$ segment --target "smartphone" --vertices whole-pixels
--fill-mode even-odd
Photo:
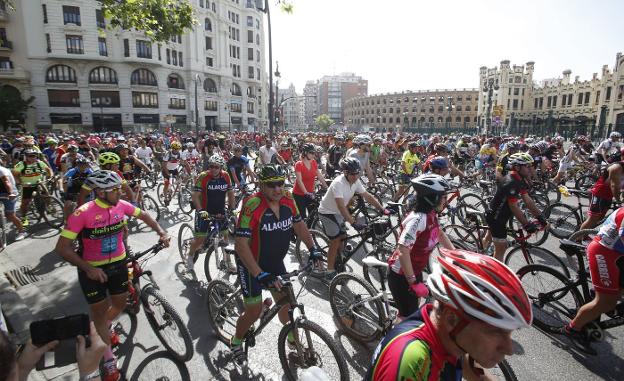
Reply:
[[[40,346],[55,340],[64,340],[74,338],[79,335],[88,336],[90,329],[90,322],[88,314],[78,314],[59,318],[32,322],[30,325],[30,332],[32,341],[35,346]]]

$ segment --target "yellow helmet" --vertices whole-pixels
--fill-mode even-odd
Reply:
[[[175,141],[171,143],[171,149],[177,150],[181,149],[181,145],[180,142],[176,141]]]
[[[120,158],[116,153],[112,152],[104,152],[100,154],[99,153],[98,159],[99,165],[102,166],[109,164],[116,164],[120,162]]]

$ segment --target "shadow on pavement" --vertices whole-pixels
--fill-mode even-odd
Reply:
[[[334,341],[337,345],[341,353],[344,357],[348,365],[353,368],[356,373],[362,377],[367,373],[369,363],[372,357],[372,353],[379,340],[374,340],[368,343],[362,342],[345,334],[345,333],[340,330],[335,330],[333,337]],[[349,351],[348,347],[353,348]]]
[[[59,229],[49,227],[45,222],[41,222],[43,223],[39,223],[32,225],[27,228],[28,234],[28,238],[37,239],[43,240],[48,239],[60,234],[61,230]]]
[[[55,250],[53,250],[43,255],[39,260],[39,263],[34,266],[33,270],[36,275],[44,275],[49,273],[61,267],[71,265],[57,254]]]
[[[127,379],[131,381],[146,380],[164,381],[173,380],[190,381],[191,379],[190,374],[185,364],[174,360],[170,358],[168,352],[164,351],[160,351],[151,354],[144,359],[137,367],[132,375]]]

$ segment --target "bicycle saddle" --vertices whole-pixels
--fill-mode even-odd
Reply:
[[[368,256],[364,258],[363,258],[362,262],[368,266],[373,267],[388,268],[388,264],[379,260],[373,256]]]
[[[566,239],[562,239],[560,242],[560,248],[568,255],[574,255],[578,253],[582,253],[586,250],[586,246],[570,240]]]

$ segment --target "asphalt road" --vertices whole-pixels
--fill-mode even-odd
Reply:
[[[175,211],[178,205],[174,201],[167,212],[163,207],[160,223],[172,236],[172,247],[163,251],[147,263],[146,268],[152,270],[162,293],[177,310],[187,324],[193,339],[195,355],[188,363],[180,364],[170,359],[141,312],[136,319],[123,313],[116,323],[123,342],[117,350],[121,366],[129,380],[207,380],[283,379],[283,375],[277,354],[277,338],[281,326],[276,318],[258,338],[256,345],[249,352],[249,372],[245,373],[228,361],[226,346],[217,341],[208,323],[205,301],[205,284],[191,280],[185,272],[177,251],[177,235],[179,227],[183,222],[192,222],[190,217]],[[519,380],[581,380],[585,379],[624,380],[624,347],[618,339],[624,335],[624,328],[620,327],[607,332],[606,340],[595,346],[599,353],[595,358],[574,352],[566,338],[547,335],[534,328],[521,330],[514,334],[514,356],[508,359]],[[58,237],[57,231],[44,228],[26,240],[10,245],[4,253],[17,265],[30,265],[43,278],[25,298],[35,313],[45,310],[47,304],[53,303],[67,313],[87,312],[87,308],[78,285],[75,270],[63,262],[52,250]],[[302,289],[299,300],[305,305],[308,318],[325,328],[337,342],[349,366],[351,379],[357,380],[362,378],[376,343],[360,343],[337,331],[327,299],[327,286],[316,280],[309,280]],[[144,226],[142,230],[133,230],[129,241],[135,252],[147,248],[157,240],[157,235]],[[550,237],[544,247],[560,254],[556,239]],[[354,272],[362,273],[357,261],[350,261]],[[288,270],[295,268],[294,258],[288,255]],[[58,379],[73,379],[67,374]],[[296,285],[296,291],[303,285]],[[201,269],[201,263],[195,267]]]

